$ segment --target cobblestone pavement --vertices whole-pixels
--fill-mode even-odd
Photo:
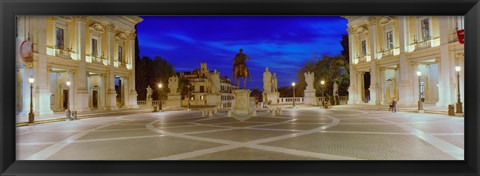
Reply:
[[[284,109],[282,115],[273,116],[265,111],[259,110],[256,117],[243,121],[225,117],[225,111],[219,111],[214,117],[203,117],[199,111],[172,111],[153,113],[129,114],[44,124],[33,126],[17,127],[17,159],[22,160],[464,160],[464,118],[435,114],[424,114],[405,112],[393,113],[384,111],[355,109],[348,106],[338,106],[327,110],[314,107],[291,109]]]

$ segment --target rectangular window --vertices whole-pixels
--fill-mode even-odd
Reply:
[[[387,49],[390,50],[394,48],[393,39],[393,33],[394,32],[391,31],[387,32]]]
[[[122,46],[118,46],[118,56],[117,61],[120,62],[122,61],[122,48],[123,50]]]
[[[91,47],[92,51],[92,55],[93,57],[97,57],[98,55],[98,54],[97,39],[92,39],[92,49]]]
[[[64,30],[61,28],[56,28],[56,48],[59,49],[64,49]]]
[[[204,86],[200,86],[200,92],[204,93],[202,92],[206,91],[204,90]]]
[[[361,42],[362,48],[362,52],[363,56],[367,55],[367,51],[366,40],[362,40],[362,44]]]
[[[429,25],[429,19],[425,19],[421,21],[421,27],[422,37],[423,41],[430,40]]]

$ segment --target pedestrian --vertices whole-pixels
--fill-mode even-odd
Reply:
[[[396,112],[397,101],[398,100],[394,97],[392,101],[392,112]]]

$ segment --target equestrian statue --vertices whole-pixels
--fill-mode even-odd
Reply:
[[[239,87],[239,84],[238,79],[243,77],[244,83],[243,89],[246,89],[246,80],[247,76],[250,80],[250,73],[246,64],[245,63],[246,60],[252,60],[252,58],[250,58],[246,55],[243,53],[243,49],[240,49],[239,51],[234,58],[234,65],[233,69],[232,76],[233,77],[235,78],[237,87]]]

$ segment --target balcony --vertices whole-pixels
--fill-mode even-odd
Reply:
[[[448,39],[449,43],[451,43],[458,42],[458,38],[457,33],[454,32],[454,33],[449,34]]]
[[[55,48],[55,56],[65,58],[69,58],[69,59],[73,58],[71,56],[70,50],[69,49],[65,50],[57,48],[56,50]]]
[[[122,64],[122,62],[116,61],[114,61],[114,67],[120,67]]]
[[[354,64],[360,63],[367,62],[371,61],[371,55],[368,55],[364,56],[356,56],[358,57],[353,60]]]
[[[105,66],[109,65],[109,60],[105,58],[101,57],[103,58],[101,59],[104,66],[105,64]]]
[[[415,51],[426,49],[431,47],[431,40],[428,40],[424,41],[416,43],[415,47]]]

